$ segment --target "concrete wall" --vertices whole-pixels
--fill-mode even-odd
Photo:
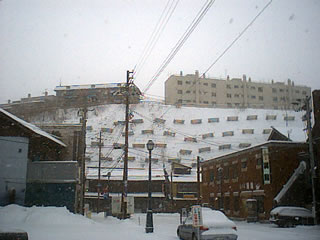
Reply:
[[[25,198],[26,182],[26,178],[28,158],[28,151],[29,139],[24,137],[8,137],[0,136],[0,205],[2,206],[6,205],[10,203],[14,203],[23,205]],[[9,193],[13,194],[12,189],[15,189],[15,196],[11,195],[11,199],[9,199]]]

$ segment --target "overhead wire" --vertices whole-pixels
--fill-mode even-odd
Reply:
[[[270,0],[264,7],[250,22],[240,33],[229,45],[218,57],[207,69],[202,75],[202,78],[225,54],[241,37],[253,24],[262,13],[269,7],[272,2],[272,0]]]
[[[143,91],[143,93],[147,92],[160,75],[175,56],[189,37],[197,26],[201,21],[215,1],[216,0],[209,0],[203,5],[201,9],[186,30],[182,36],[171,51],[167,57],[162,63],[156,72],[148,83]]]
[[[169,7],[170,0],[168,0],[168,1],[158,21],[154,30],[151,35],[143,52],[138,63],[134,69],[133,72],[133,77],[136,78],[143,67],[145,63],[151,54],[153,50],[169,21],[179,2],[179,0],[175,2],[175,0],[173,0]]]

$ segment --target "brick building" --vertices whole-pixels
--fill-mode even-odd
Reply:
[[[217,209],[223,209],[228,216],[238,218],[248,218],[248,202],[255,201],[257,205],[257,215],[260,220],[269,219],[269,213],[274,205],[274,199],[284,186],[298,167],[300,162],[299,153],[308,151],[306,144],[286,141],[268,141],[268,142],[244,149],[240,151],[232,153],[206,161],[201,164],[202,172],[202,201]],[[302,194],[303,188],[296,197],[307,196],[307,194]],[[301,199],[302,202],[307,202],[311,199]]]

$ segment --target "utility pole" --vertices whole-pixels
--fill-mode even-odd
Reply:
[[[100,179],[101,177],[101,156],[102,140],[102,136],[101,138],[102,133],[100,130],[99,141],[99,154],[98,158],[99,156],[98,172],[98,179],[97,190],[98,194],[97,203],[97,213],[99,213],[99,203],[100,199],[101,185]]]
[[[123,179],[123,190],[121,200],[121,210],[122,214],[121,218],[126,220],[127,216],[127,198],[128,178],[128,139],[129,123],[129,119],[130,89],[130,85],[134,82],[132,81],[133,77],[129,75],[133,73],[133,71],[127,71],[127,76],[125,90],[124,92],[125,96],[125,103],[126,107],[125,114],[125,139],[124,154],[124,158]]]
[[[314,218],[314,224],[317,225],[317,221],[316,204],[315,184],[315,164],[313,148],[312,128],[311,123],[311,113],[312,111],[310,107],[310,101],[311,97],[306,97],[305,102],[306,113],[307,127],[309,143],[309,152],[310,162],[311,174],[312,194],[313,199],[312,204],[312,214]]]
[[[198,200],[198,204],[201,204],[201,198],[200,193],[201,195],[200,186],[200,156],[197,156],[197,190]]]
[[[85,162],[86,142],[86,132],[87,112],[87,108],[86,106],[82,109],[82,113],[81,121],[82,125],[81,130],[81,138],[80,143],[81,141],[80,154],[80,176],[81,174],[80,179],[81,186],[80,195],[81,195],[80,200],[80,212],[83,216],[84,214],[84,208],[85,188]]]

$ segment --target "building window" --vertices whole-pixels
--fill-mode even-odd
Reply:
[[[226,89],[231,89],[231,85],[229,84],[228,83],[226,87],[228,88]]]
[[[231,94],[227,94],[227,98],[231,98]]]
[[[179,84],[177,85],[182,85],[182,81],[179,80],[177,83]]]
[[[306,91],[302,91],[303,96],[304,95],[307,95],[307,92]]]
[[[178,103],[182,104],[180,103],[182,103],[182,99],[178,99]]]
[[[227,103],[227,107],[230,107],[231,109],[232,105],[231,103]]]
[[[233,179],[237,179],[238,177],[238,170],[237,165],[233,165],[232,168],[232,177]]]
[[[285,101],[287,99],[285,97],[281,97],[280,100],[281,101]]]
[[[265,100],[263,98],[263,96],[259,96],[259,100],[261,101]]]
[[[284,89],[279,89],[279,92],[283,93],[284,91]]]
[[[189,94],[192,92],[189,90],[187,90],[186,93]]]
[[[234,96],[235,98],[239,98],[239,94],[235,94]]]
[[[177,92],[178,94],[182,94],[182,90],[178,90]]]
[[[211,171],[210,174],[210,182],[213,182],[214,180],[214,171]]]
[[[247,161],[248,159],[247,158],[243,158],[241,161],[241,168],[242,170],[246,170],[247,168]]]
[[[263,92],[263,88],[262,87],[258,87],[258,92]]]
[[[295,93],[298,94],[301,92],[298,90],[296,90]]]
[[[216,93],[214,92],[212,92],[212,96],[215,97],[216,97]]]
[[[234,88],[239,88],[239,86],[238,85],[234,85]]]
[[[216,84],[214,83],[212,83],[211,86],[212,88],[216,88]]]
[[[227,180],[229,179],[229,167],[227,166],[225,166],[223,170],[224,179]]]
[[[212,101],[212,105],[216,105],[216,102],[214,101]]]
[[[190,81],[186,81],[186,84],[190,85],[192,83]]]
[[[272,92],[275,93],[277,93],[277,89],[273,88],[272,87]]]
[[[226,211],[230,210],[230,197],[225,197],[225,210],[228,210]]]
[[[252,94],[251,99],[256,99],[256,97],[257,96],[253,95]]]
[[[251,90],[255,90],[257,88],[255,86],[251,86]]]
[[[208,83],[203,83],[204,86],[208,86]]]
[[[204,104],[209,104],[209,102],[207,101],[203,101]]]
[[[276,102],[278,101],[278,98],[277,97],[273,97],[273,101]]]
[[[240,207],[239,201],[239,197],[238,196],[234,196],[233,199],[234,207],[233,205],[234,209],[232,209],[236,212],[239,211]]]

